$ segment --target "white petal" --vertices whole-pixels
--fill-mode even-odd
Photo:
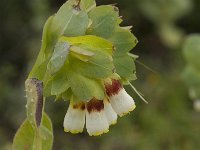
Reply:
[[[104,101],[104,108],[105,112],[109,125],[116,124],[117,122],[117,115],[115,111],[113,109],[110,103],[106,98]]]
[[[63,124],[65,132],[77,133],[83,132],[83,130],[85,122],[85,111],[84,104],[76,105],[77,107],[74,107],[75,105],[71,104],[70,105],[64,119],[64,123]],[[84,107],[81,107],[81,105],[84,106]]]
[[[109,131],[109,124],[106,117],[104,110],[104,108],[103,101],[96,100],[92,100],[87,104],[86,115],[86,124],[87,132],[88,132],[90,136],[96,136],[100,135]]]
[[[124,88],[123,88],[116,94],[111,96],[110,99],[111,104],[115,112],[120,116],[122,116],[134,110],[136,106],[134,101],[130,95],[126,92]]]

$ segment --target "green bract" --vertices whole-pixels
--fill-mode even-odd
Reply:
[[[131,32],[129,27],[119,27],[122,20],[119,16],[119,11],[117,7],[109,5],[99,6],[97,8],[94,0],[69,0],[62,6],[56,14],[48,19],[45,25],[43,33],[43,38],[41,50],[36,62],[28,78],[36,78],[44,82],[44,97],[52,96],[61,97],[83,101],[88,101],[93,98],[100,99],[102,100],[105,96],[105,92],[103,82],[107,78],[111,77],[113,73],[117,73],[123,83],[127,83],[131,80],[136,80],[134,58],[128,53],[137,45],[137,40]]]

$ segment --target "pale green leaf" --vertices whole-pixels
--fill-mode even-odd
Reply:
[[[33,148],[35,133],[34,129],[28,120],[29,119],[26,119],[18,130],[14,138],[13,145],[12,149],[15,150],[20,150],[31,149]]]
[[[28,120],[29,119],[26,119],[17,132],[14,138],[12,149],[15,150],[50,150],[52,149],[53,141],[53,131],[51,121],[47,115],[45,114],[44,113],[42,120],[41,129],[40,127],[40,132],[37,131],[36,128],[33,127]],[[41,144],[35,143],[39,138]],[[37,140],[35,139],[38,138]]]
[[[111,37],[108,39],[112,42],[116,49],[115,54],[116,55],[123,55],[131,50],[135,47],[138,42],[136,38],[129,30],[119,27],[117,27],[115,31]]]
[[[120,57],[115,56],[114,58],[114,62],[116,70],[116,73],[120,75],[120,77],[124,78],[125,79],[131,79],[133,78],[133,74],[135,74],[135,70],[136,70],[134,61],[131,57],[126,54],[127,55],[119,56]]]
[[[104,96],[104,91],[103,86],[100,81],[93,79],[88,78],[83,76],[84,75],[79,74],[71,69],[67,72],[69,73],[67,74],[70,86],[73,93],[76,96],[80,99],[84,101],[87,101],[92,99],[93,98],[100,99],[98,100],[103,100]]]
[[[42,78],[43,78],[47,68],[48,59],[46,58],[49,57],[50,54],[48,53],[51,53],[51,48],[50,48],[52,44],[51,42],[52,42],[50,34],[51,30],[50,32],[50,26],[52,22],[53,18],[52,16],[50,17],[49,17],[44,26],[42,38],[42,44],[39,54],[35,63],[32,70],[31,71],[29,75],[29,78],[36,78],[40,80],[42,80]]]
[[[51,92],[52,86],[53,77],[51,78],[47,81],[46,85],[44,85],[44,91],[43,96],[46,97],[50,97],[51,96]]]
[[[73,17],[66,28],[64,32],[64,35],[69,36],[76,36],[85,35],[85,33],[89,23],[89,19],[87,13],[83,11],[77,11],[74,15]],[[74,9],[73,11],[75,11]]]
[[[89,17],[92,21],[92,23],[89,28],[88,27],[87,34],[89,34],[96,35],[101,37],[106,38],[110,37],[114,32],[114,30],[116,26],[117,25],[119,20],[118,18],[119,14],[118,15],[118,10],[116,10],[114,6],[105,5],[103,6],[99,6],[91,10],[88,15],[89,15]]]
[[[46,113],[43,113],[42,123],[40,127],[40,134],[42,141],[42,150],[51,150],[53,145],[53,129],[51,120]]]
[[[52,83],[51,94],[54,95],[58,95],[64,92],[70,87],[67,77],[67,72],[68,68],[67,65],[64,65],[62,69],[53,77]]]
[[[56,33],[56,37],[60,37],[59,36],[64,34],[68,36],[74,36],[83,35],[85,32],[88,25],[89,21],[88,17],[85,11],[81,10],[79,5],[78,4],[77,0],[70,0],[63,4],[59,10],[56,14],[54,18],[52,23],[51,30],[55,35]]]
[[[50,59],[53,52],[53,48],[57,41],[60,36],[64,34],[68,36],[77,35],[75,36],[82,35],[86,32],[86,27],[88,26],[89,20],[87,15],[85,11],[80,10],[77,2],[76,0],[70,0],[61,6],[61,7],[55,15],[55,16],[49,18],[44,26],[42,42],[42,46],[39,54],[35,64],[29,76],[29,78],[33,78],[34,77],[39,79],[42,80],[45,75],[47,67],[47,63]],[[82,22],[81,24],[80,24],[76,22],[81,18]]]
[[[88,12],[94,8],[96,7],[96,3],[95,0],[81,0],[80,5],[81,9],[86,10],[84,11]]]
[[[78,47],[81,43],[81,45],[85,45],[86,46],[92,50],[93,49],[100,49],[106,53],[110,55],[114,54],[113,53],[113,46],[111,42],[107,40],[100,37],[99,37],[92,35],[84,35],[86,36],[70,37],[66,37],[64,36],[60,37],[59,41],[63,42],[67,42],[71,44],[72,45],[78,45]]]
[[[92,56],[96,55],[92,52],[77,46],[72,46],[70,49],[70,51],[76,53],[80,55],[88,56]]]
[[[113,74],[114,66],[112,59],[107,55],[104,54],[104,53],[96,51],[95,55],[89,58],[87,62],[84,62],[78,59],[71,57],[69,58],[70,64],[72,68],[76,68],[77,73],[78,73],[91,78],[106,78],[112,74]]]
[[[57,72],[61,69],[65,62],[68,54],[69,52],[70,45],[68,43],[64,42],[57,42],[56,46],[55,47],[54,51],[50,60],[47,66],[48,71],[52,74],[56,73]]]
[[[70,54],[74,57],[84,62],[86,62],[90,60],[88,59],[92,56],[94,56],[94,53],[90,51],[77,46],[72,46],[70,49]]]

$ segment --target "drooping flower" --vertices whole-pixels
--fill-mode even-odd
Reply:
[[[67,112],[65,116],[63,125],[64,127],[65,132],[78,133],[84,132],[83,131],[83,130],[85,123],[85,103],[81,103],[83,102],[77,104],[73,104],[73,101],[71,101]]]
[[[131,96],[127,93],[121,84],[119,80],[112,79],[112,82],[108,83],[105,83],[105,90],[107,95],[106,96],[103,100],[98,100],[94,98],[87,102],[82,102],[75,104],[71,101],[67,112],[65,116],[63,125],[66,132],[77,133],[78,133],[82,132],[86,121],[86,129],[90,136],[96,136],[100,135],[109,131],[109,125],[115,124],[117,121],[117,115],[122,116],[126,114],[135,109],[136,106],[134,101]]]
[[[117,113],[114,111],[108,98],[105,98],[103,102],[104,102],[104,106],[105,112],[109,125],[112,125],[117,123]]]
[[[111,105],[116,113],[120,116],[122,116],[134,110],[136,106],[134,101],[132,97],[127,93],[121,84],[118,80],[113,79],[111,84],[107,83],[105,85],[106,90],[107,94],[108,95],[110,99]]]
[[[86,105],[86,124],[87,132],[88,132],[90,136],[95,136],[100,135],[109,131],[109,125],[105,112],[103,101],[101,100],[91,99]]]

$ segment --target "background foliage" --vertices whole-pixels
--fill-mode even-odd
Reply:
[[[136,63],[138,80],[134,84],[146,97],[149,101],[148,105],[141,102],[138,97],[127,88],[136,101],[137,109],[132,113],[126,117],[118,118],[118,124],[110,128],[110,133],[99,137],[89,137],[87,133],[76,135],[63,133],[62,122],[68,106],[66,102],[61,101],[55,102],[52,98],[46,101],[47,105],[46,110],[53,122],[55,139],[53,149],[57,150],[74,149],[100,149],[119,149],[156,150],[164,149],[177,150],[197,150],[200,146],[200,118],[199,113],[194,111],[193,104],[188,95],[188,88],[185,82],[186,78],[182,78],[182,73],[187,63],[182,56],[182,46],[186,36],[192,33],[200,33],[200,4],[199,0],[170,0],[166,1],[158,0],[151,0],[152,4],[147,0],[97,0],[97,4],[112,4],[117,3],[124,20],[123,25],[133,25],[133,32],[139,40],[139,43],[133,52],[141,56],[139,61],[149,66],[155,71],[150,71],[138,63]],[[62,0],[9,0],[1,0],[0,9],[0,18],[1,22],[0,27],[0,150],[5,150],[10,149],[13,137],[17,129],[25,117],[25,107],[26,101],[24,97],[24,82],[35,60],[40,48],[42,28],[46,19],[57,10],[66,1]]]

